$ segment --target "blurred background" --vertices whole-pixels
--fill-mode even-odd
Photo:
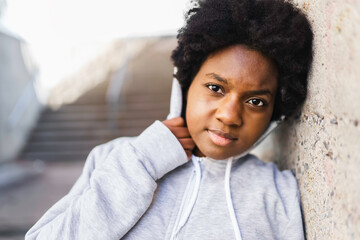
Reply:
[[[121,136],[135,136],[155,120],[165,119],[168,112],[173,69],[170,60],[171,51],[176,45],[175,37],[178,29],[183,25],[183,14],[187,4],[187,0],[157,0],[153,1],[139,0],[127,1],[105,0],[0,0],[0,239],[23,239],[26,232],[44,213],[47,209],[68,192],[80,174],[86,157],[91,149],[95,146]]]

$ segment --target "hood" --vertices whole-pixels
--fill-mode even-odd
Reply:
[[[237,160],[246,155],[267,137],[279,124],[284,118],[283,117],[278,121],[271,121],[268,127],[261,137],[250,148],[244,152],[236,156],[233,156],[225,160],[227,161],[224,180],[224,186],[226,199],[226,203],[228,207],[229,214],[234,231],[235,237],[236,240],[242,240],[240,228],[239,224],[237,220],[232,200],[231,191],[231,186],[230,179],[232,164],[233,160]],[[185,209],[183,213],[178,215],[175,226],[171,235],[171,239],[176,239],[177,234],[187,221],[190,215],[196,201],[200,186],[201,180],[201,169],[199,161],[200,158],[193,155],[192,159],[195,169],[196,176],[196,180],[194,186],[189,202],[185,203],[185,199],[189,199],[187,197],[183,199],[181,205],[181,209]],[[166,118],[169,119],[181,116],[182,110],[182,92],[181,87],[179,83],[176,78],[173,79],[170,106],[170,112]],[[185,193],[184,196],[188,196]],[[186,191],[188,191],[188,187]]]
[[[172,89],[171,93],[170,106],[170,111],[167,117],[167,119],[169,119],[181,116],[182,108],[182,90],[180,85],[176,78],[173,78]],[[234,156],[234,159],[237,159],[246,155],[263,141],[285,118],[283,115],[280,120],[275,121],[271,121],[269,125],[263,134],[249,149],[242,153],[236,156]],[[174,68],[174,72],[176,72],[176,68]]]

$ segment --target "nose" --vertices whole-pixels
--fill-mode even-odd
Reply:
[[[242,106],[240,102],[237,98],[228,96],[230,97],[223,98],[219,104],[215,115],[216,119],[220,121],[224,124],[226,125],[238,127],[242,125],[243,124],[242,113],[243,111]]]

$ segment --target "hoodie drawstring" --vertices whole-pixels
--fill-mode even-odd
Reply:
[[[230,176],[232,164],[234,157],[232,157],[228,159],[226,167],[225,180],[225,187],[226,199],[229,212],[231,220],[233,227],[236,240],[240,240],[242,239],[238,222],[236,218],[235,211],[233,205],[230,187]]]
[[[192,158],[193,163],[195,167],[194,174],[195,172],[195,185],[190,195],[189,191],[191,190],[191,185],[193,177],[191,177],[189,181],[185,191],[183,200],[181,204],[179,213],[176,220],[170,240],[177,239],[177,235],[182,228],[186,223],[191,213],[197,199],[200,187],[200,184],[202,176],[202,172],[200,164],[200,160]]]
[[[202,172],[199,160],[200,159],[192,158],[194,165],[195,169],[194,170],[194,175],[190,179],[185,191],[183,200],[181,204],[179,213],[176,220],[171,236],[170,240],[177,239],[177,235],[186,223],[192,211],[198,196],[199,189],[202,176]],[[225,192],[227,205],[231,220],[236,240],[242,240],[240,229],[235,213],[232,200],[231,192],[230,179],[232,164],[234,157],[232,157],[227,160],[224,183]],[[195,176],[195,183],[193,188],[191,189],[192,183]]]

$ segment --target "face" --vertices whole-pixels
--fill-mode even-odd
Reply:
[[[250,148],[260,137],[266,129],[272,116],[277,87],[277,71],[276,67],[272,61],[257,51],[251,50],[242,45],[235,45],[211,54],[202,65],[199,71],[193,80],[187,93],[186,122],[191,136],[196,145],[195,155],[202,156],[207,156],[218,160],[223,159],[240,154]]]

